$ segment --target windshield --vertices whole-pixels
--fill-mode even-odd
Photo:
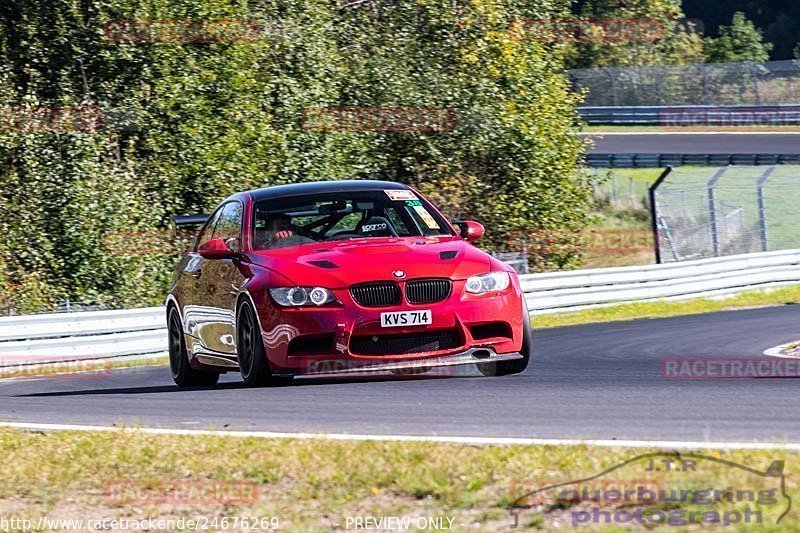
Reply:
[[[371,191],[333,193],[323,195],[303,196],[263,200],[255,203],[253,231],[253,249],[271,249],[317,242],[373,237],[392,237],[453,235],[449,225],[427,203],[410,190],[375,190]]]

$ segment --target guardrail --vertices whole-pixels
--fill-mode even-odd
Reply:
[[[741,165],[753,166],[768,165],[793,164],[800,163],[800,154],[669,154],[629,153],[619,153],[615,154],[587,154],[586,162],[589,167],[598,168],[662,168],[668,166],[718,166]]]
[[[739,255],[672,263],[534,274],[519,278],[529,306],[533,315],[556,312],[565,312],[624,303],[664,300],[676,300],[729,294],[752,289],[773,287],[800,283],[800,250],[784,250],[772,252]]]
[[[64,361],[159,353],[167,350],[167,334],[165,326],[165,310],[161,306],[124,310],[102,311],[91,311],[0,317],[0,367],[42,363],[53,361]]]
[[[665,264],[541,273],[520,276],[521,285],[532,315],[573,311],[623,303],[719,296],[754,289],[775,287],[800,283],[800,250],[785,250]],[[97,311],[66,314],[37,315],[0,318],[0,366],[43,363],[50,358],[55,361],[86,359],[165,352],[167,348],[164,308],[149,308],[115,311]]]
[[[740,126],[750,125],[755,126],[775,126],[798,125],[798,113],[800,113],[800,104],[782,104],[778,105],[724,106],[703,105],[691,106],[587,106],[579,108],[579,115],[584,122],[591,125],[658,125],[673,129],[683,129],[687,126],[696,125]]]
[[[165,321],[164,308],[158,307],[124,310],[100,311],[89,311],[66,313],[14,316],[0,318],[0,343],[0,347],[5,346],[7,341],[13,341],[99,335],[111,333],[154,330],[163,328]]]

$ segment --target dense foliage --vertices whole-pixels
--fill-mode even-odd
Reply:
[[[763,42],[762,32],[758,30],[752,22],[748,20],[742,12],[738,12],[733,15],[731,26],[720,26],[718,38],[706,38],[705,45],[705,54],[709,62],[716,62],[720,63],[749,61],[754,62],[764,62],[769,60],[769,52],[773,48],[773,44]]]
[[[727,18],[730,25],[720,24],[713,27],[706,20],[718,20],[717,16],[707,17],[708,13],[703,13],[702,19],[687,18],[680,0],[632,0],[624,2],[617,0],[584,0],[573,5],[574,14],[587,20],[620,20],[652,26],[659,38],[652,41],[635,39],[618,42],[604,38],[599,27],[595,38],[572,44],[563,49],[567,66],[571,68],[585,68],[615,66],[676,65],[702,63],[722,63],[747,61],[760,62],[769,60],[769,52],[774,48],[770,42],[766,42],[763,33],[741,12],[734,13]]]
[[[694,24],[685,20],[680,0],[639,0],[628,2],[621,2],[617,0],[590,0],[575,6],[576,15],[591,20],[618,20],[626,22],[629,26],[638,22],[644,28],[648,27],[655,38],[651,40],[646,39],[616,40],[604,39],[602,34],[596,35],[597,39],[587,39],[583,42],[575,43],[565,48],[566,63],[571,68],[585,68],[614,66],[687,64],[704,62],[702,38]]]
[[[780,0],[727,0],[723,2],[718,0],[682,0],[682,6],[688,17],[701,19],[705,21],[706,33],[711,36],[718,36],[717,28],[730,24],[733,15],[737,12],[743,12],[763,33],[765,41],[775,45],[770,54],[772,60],[787,60],[792,58],[792,50],[800,41],[800,2]]]
[[[7,0],[0,8],[0,106],[6,115],[0,133],[0,284],[18,312],[50,308],[59,299],[115,305],[141,305],[161,302],[176,255],[120,253],[120,246],[108,247],[107,235],[168,227],[171,214],[206,212],[233,191],[273,184],[311,180],[378,177],[412,183],[431,195],[451,216],[475,218],[489,226],[485,247],[500,249],[512,230],[582,227],[590,197],[580,172],[581,142],[576,136],[576,97],[571,95],[554,44],[515,38],[509,29],[515,19],[560,16],[566,8],[551,1],[445,0],[271,0],[231,3],[221,0],[56,0],[45,2]],[[456,121],[453,131],[315,131],[303,128],[302,111],[326,107],[430,108],[454,110]],[[258,20],[259,38],[232,42],[116,42],[103,32],[111,20]],[[64,114],[72,110],[101,109],[102,124],[77,124]],[[544,267],[568,264],[574,257],[547,256]],[[42,126],[32,119],[42,109],[58,110]]]

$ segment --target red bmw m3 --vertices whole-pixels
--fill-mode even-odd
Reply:
[[[415,189],[393,182],[357,180],[283,185],[237,193],[223,201],[212,214],[175,217],[176,225],[203,224],[192,249],[180,259],[166,303],[171,373],[178,386],[214,385],[222,372],[238,370],[247,385],[266,385],[286,377],[421,373],[436,367],[473,364],[485,375],[507,375],[524,371],[532,354],[531,328],[526,305],[515,270],[471,244],[483,234],[483,227],[474,221],[451,223]]]

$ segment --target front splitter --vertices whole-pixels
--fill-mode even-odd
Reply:
[[[355,360],[327,360],[315,361],[306,372],[292,375],[296,378],[319,378],[343,376],[386,374],[391,373],[413,374],[417,373],[421,374],[430,369],[440,367],[447,367],[480,363],[491,363],[510,360],[523,359],[522,354],[516,352],[510,353],[498,354],[491,348],[480,347],[471,349],[452,355],[426,359],[374,363]]]

